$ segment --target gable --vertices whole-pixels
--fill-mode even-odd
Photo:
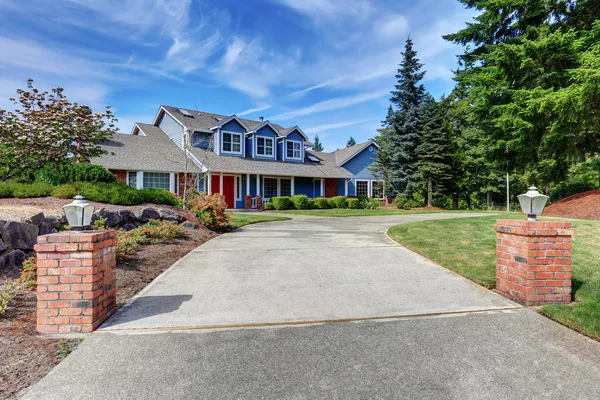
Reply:
[[[374,178],[373,173],[368,168],[374,161],[375,153],[377,149],[376,145],[372,143],[363,149],[343,164],[343,168],[347,170],[358,177],[369,178]]]
[[[259,136],[271,136],[276,137],[278,136],[278,132],[274,131],[269,125],[266,125],[261,128],[257,130],[255,134]]]
[[[304,142],[304,137],[297,131],[295,131],[287,135],[286,139],[288,140]]]
[[[233,119],[220,127],[223,131],[236,132],[243,133],[246,131],[244,127],[235,119]]]

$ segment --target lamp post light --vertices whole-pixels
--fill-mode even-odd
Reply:
[[[549,197],[540,193],[535,186],[531,186],[526,193],[518,196],[519,202],[523,213],[528,215],[528,221],[536,221],[536,215],[542,214],[544,208]]]
[[[72,203],[63,206],[63,211],[67,219],[68,224],[73,230],[82,231],[90,226],[92,215],[94,211],[94,205],[88,203],[84,198],[84,197],[78,194]]]

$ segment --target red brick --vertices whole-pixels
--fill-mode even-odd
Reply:
[[[57,276],[39,276],[37,279],[37,283],[40,285],[50,285],[57,284],[59,281],[59,277]]]
[[[71,306],[71,304],[69,301],[61,300],[58,300],[54,301],[49,301],[48,303],[48,307],[51,308],[67,308]]]
[[[38,324],[36,328],[37,332],[42,333],[58,333],[59,329],[60,328],[56,325],[44,325],[39,323],[41,322],[38,322]]]
[[[68,268],[75,267],[80,267],[81,265],[81,260],[79,259],[63,259],[58,261],[60,262],[59,263],[60,267],[70,267]]]
[[[76,308],[64,308],[60,309],[60,315],[63,316],[78,316],[82,315],[83,310]]]
[[[58,284],[54,285],[49,285],[48,287],[48,291],[51,292],[65,292],[71,290],[71,289],[70,285],[66,284]]]
[[[60,279],[60,283],[81,283],[82,281],[82,277],[80,276],[61,276]]]
[[[59,293],[38,293],[37,295],[37,299],[38,301],[57,300],[59,297]]]
[[[38,308],[37,312],[37,316],[40,317],[53,317],[58,316],[59,310],[57,309],[50,309],[48,308],[44,309]]]
[[[59,298],[62,300],[81,300],[83,296],[81,295],[83,294],[79,293],[75,292],[76,293],[70,292],[61,292]],[[60,293],[54,293],[58,295]]]

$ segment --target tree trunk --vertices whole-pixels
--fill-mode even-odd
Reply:
[[[432,202],[433,196],[433,190],[432,179],[430,176],[428,179],[428,190],[427,205],[428,207],[432,207],[433,206]]]

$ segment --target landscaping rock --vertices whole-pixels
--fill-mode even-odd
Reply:
[[[102,208],[95,212],[92,217],[92,223],[100,218],[105,218],[106,220],[104,224],[107,227],[116,227],[121,223],[121,219],[118,211],[113,211]]]
[[[15,249],[32,250],[37,241],[37,237],[39,233],[39,228],[32,224],[18,222],[12,221],[8,221],[2,228],[1,232],[4,243],[11,249]]]
[[[197,224],[190,221],[185,221],[179,225],[183,226],[182,227],[190,229],[198,229],[199,227]]]
[[[133,223],[125,223],[122,227],[123,230],[128,231],[132,230],[138,227],[137,226],[137,225]]]
[[[134,213],[128,210],[119,210],[118,213],[122,224],[132,223],[136,221],[136,217]]]
[[[175,211],[171,209],[163,208],[159,208],[158,211],[160,218],[165,219],[171,221],[176,221],[177,223],[182,222],[185,218],[184,216]]]
[[[141,222],[145,223],[152,219],[158,219],[160,216],[158,212],[153,208],[145,208],[141,210],[140,210],[135,213],[136,218]]]
[[[6,262],[6,267],[13,266],[18,266],[22,265],[23,261],[28,258],[29,258],[26,253],[21,250],[17,249],[7,254],[6,257],[7,261]]]
[[[4,243],[2,239],[0,239],[0,252],[4,251],[8,246]]]
[[[34,225],[38,227],[40,227],[45,218],[45,216],[43,212],[41,212],[39,213],[34,215],[29,218],[29,222]]]
[[[52,224],[50,222],[44,221],[43,221],[39,227],[39,235],[45,235],[49,234],[52,229],[54,228]]]

